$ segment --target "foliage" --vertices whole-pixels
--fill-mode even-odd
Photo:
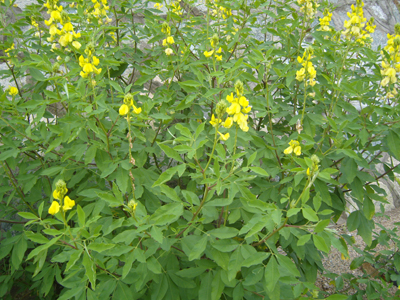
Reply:
[[[8,38],[2,47],[8,69],[0,73],[13,87],[2,87],[0,98],[0,219],[11,226],[0,245],[1,273],[0,297],[11,300],[17,291],[42,299],[286,299],[325,297],[314,284],[319,271],[323,271],[321,259],[333,246],[348,258],[347,240],[328,227],[345,211],[350,199],[353,210],[348,218],[347,229],[357,232],[371,248],[375,201],[386,202],[383,189],[376,184],[383,175],[394,176],[397,165],[384,162],[385,174],[378,173],[377,166],[384,151],[400,161],[400,135],[396,88],[398,41],[393,35],[392,45],[381,52],[370,49],[373,21],[364,19],[361,0],[355,5],[343,31],[336,31],[329,26],[331,6],[311,0],[285,1],[207,1],[203,9],[196,8],[197,1],[170,2],[82,0],[63,7],[55,0],[31,6],[19,15],[15,23],[6,24],[2,15],[2,34]],[[12,2],[5,0],[0,11],[12,12]],[[314,21],[325,9],[324,18],[316,26]],[[345,295],[336,294],[328,299],[347,299]]]

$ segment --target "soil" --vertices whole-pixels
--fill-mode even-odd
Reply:
[[[349,254],[350,258],[347,260],[342,259],[341,253],[332,246],[331,251],[323,260],[323,264],[328,274],[330,272],[338,274],[343,274],[347,273],[352,274],[358,277],[362,277],[365,273],[370,274],[371,279],[380,271],[375,269],[370,265],[364,265],[357,269],[351,271],[350,266],[351,262],[356,258],[360,256],[350,245],[349,247]],[[372,217],[376,224],[380,224],[388,229],[392,229],[397,226],[395,223],[400,222],[400,208],[397,208],[387,212],[386,211],[384,216],[378,216]],[[342,219],[338,223],[338,224],[331,226],[339,232],[337,233],[352,235],[355,239],[355,244],[359,249],[364,249],[366,245],[361,236],[357,235],[357,231],[348,232],[345,224],[346,220]],[[332,279],[321,275],[317,278],[316,286],[329,295],[335,293],[335,288],[332,283]],[[342,292],[346,291],[347,296],[353,294],[357,291],[351,288],[349,284],[345,282]],[[389,249],[387,247],[379,245],[374,249],[378,252]],[[395,285],[390,290],[390,294],[394,295],[398,289]],[[380,232],[381,228],[375,224],[374,232]],[[393,244],[389,246],[393,249],[396,246]],[[360,286],[360,288],[366,288],[364,287]]]

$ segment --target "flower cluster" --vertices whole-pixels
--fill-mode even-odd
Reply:
[[[212,9],[211,14],[215,17],[220,18],[221,16],[224,20],[232,16],[232,10],[219,5],[219,0],[214,0],[214,1],[212,4]]]
[[[125,102],[123,103],[119,109],[119,114],[123,116],[124,115],[128,114],[130,110],[130,107],[132,107],[134,113],[136,114],[140,114],[142,110],[140,107],[138,108],[134,105],[133,98],[132,94],[128,93],[129,94],[126,94],[123,101]]]
[[[289,143],[289,147],[284,150],[284,154],[288,155],[289,154],[293,153],[298,156],[301,155],[301,148],[300,143],[296,140],[291,140]]]
[[[362,0],[357,0],[356,6],[353,5],[351,6],[352,12],[348,12],[347,15],[351,20],[344,20],[344,26],[346,29],[342,34],[349,40],[354,38],[354,40],[362,45],[369,44],[373,41],[370,34],[374,32],[376,25],[372,25],[374,20],[372,17],[367,23],[367,19],[364,16],[363,8],[364,4]]]
[[[316,30],[320,31],[324,31],[328,32],[332,31],[332,29],[329,25],[330,21],[331,21],[332,13],[330,13],[328,9],[325,9],[323,13],[324,17],[323,18],[319,18],[320,24],[320,28]]]
[[[206,58],[208,58],[214,55],[215,59],[218,61],[222,61],[222,55],[217,55],[222,52],[222,50],[220,46],[217,50],[217,47],[219,43],[219,38],[217,34],[215,34],[211,37],[210,42],[212,48],[214,48],[210,51],[204,51],[203,55],[204,54]]]
[[[161,31],[167,36],[165,37],[167,38],[163,39],[162,44],[164,47],[168,47],[165,50],[166,55],[172,55],[173,53],[173,51],[169,46],[174,44],[175,43],[174,39],[171,35],[171,29],[168,23],[164,22],[162,26]]]
[[[176,14],[180,16],[183,14],[182,9],[180,5],[181,0],[176,0],[178,1],[173,1],[170,6],[171,11]]]
[[[159,10],[162,10],[160,9],[164,6],[163,5],[159,3],[155,3],[154,5],[154,9],[155,8]]]
[[[243,93],[244,91],[243,84],[239,79],[235,84],[235,90],[237,98],[233,94],[227,95],[226,100],[231,104],[226,110],[227,114],[233,117],[227,118],[223,125],[224,127],[229,128],[235,122],[237,123],[242,131],[247,132],[249,129],[247,122],[248,118],[248,114],[251,110],[252,106],[249,106],[249,101],[244,97]]]
[[[400,24],[396,24],[395,31],[394,35],[387,34],[388,40],[387,44],[384,48],[388,55],[388,57],[384,55],[384,59],[382,61],[382,68],[381,73],[384,77],[382,81],[381,80],[381,85],[385,87],[390,83],[397,83],[397,72],[400,72]],[[393,91],[388,93],[387,97],[391,98],[395,96],[397,93],[396,89],[393,89]]]
[[[317,11],[317,9],[319,6],[319,4],[314,0],[297,0],[297,2],[300,7],[300,13],[301,11],[304,15],[305,14],[307,20],[309,20],[313,18]]]
[[[12,47],[10,47],[5,50],[4,51],[7,57],[9,57],[9,59],[7,59],[7,62],[11,65],[9,66],[13,66],[13,65],[11,61],[11,56],[9,52],[15,49],[15,47],[14,43],[10,46]]]
[[[107,11],[109,10],[109,6],[108,5],[107,0],[99,0],[101,1],[96,0],[92,0],[90,1],[94,4],[93,7],[88,10],[86,9],[83,13],[88,16],[87,21],[90,22],[92,18],[97,19],[99,24],[101,24],[105,23],[105,24],[109,23],[113,20],[107,16]],[[105,20],[103,23],[103,18],[105,18]]]
[[[58,42],[61,46],[66,47],[71,43],[74,48],[78,49],[82,46],[78,41],[74,40],[81,37],[80,33],[75,33],[73,26],[67,13],[64,11],[62,6],[57,6],[58,0],[49,0],[43,5],[48,9],[47,13],[51,16],[49,20],[45,20],[45,24],[50,27],[49,29],[50,37],[46,38],[48,42],[53,42],[58,35]],[[56,47],[53,43],[52,49]]]
[[[82,72],[81,70],[80,75],[82,78],[87,78],[91,73],[100,74],[102,69],[100,68],[96,68],[96,66],[98,66],[100,61],[97,57],[93,55],[94,53],[94,47],[92,44],[88,44],[85,50],[85,54],[87,55],[87,58],[84,58],[82,54],[79,58],[79,64],[82,68]]]
[[[75,206],[75,201],[70,199],[69,196],[65,196],[68,191],[66,187],[66,183],[62,180],[58,180],[56,184],[56,188],[53,192],[53,198],[60,201],[55,201],[54,199],[48,211],[48,213],[54,215],[60,211],[60,208],[62,204],[62,209],[64,212],[68,210],[72,209],[73,206]]]
[[[316,75],[316,71],[311,61],[312,57],[312,52],[313,52],[311,48],[307,48],[302,57],[298,56],[297,59],[300,64],[302,64],[303,68],[296,72],[296,79],[301,82],[305,79],[305,83],[306,87],[309,83],[310,86],[314,86],[316,83],[315,79]]]

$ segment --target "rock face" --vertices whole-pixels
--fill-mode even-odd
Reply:
[[[372,48],[377,48],[380,44],[383,48],[387,41],[387,33],[394,34],[394,26],[396,23],[400,23],[400,15],[399,11],[400,5],[400,0],[364,0],[364,16],[369,20],[372,16],[374,19],[374,23],[376,27],[375,31],[372,35],[373,40]],[[336,8],[332,14],[332,19],[331,24],[337,29],[342,29],[343,27],[344,21],[348,19],[347,12],[351,11],[351,5],[357,2],[354,0],[330,0],[329,2],[333,4]]]

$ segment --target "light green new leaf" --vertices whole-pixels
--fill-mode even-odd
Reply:
[[[97,192],[98,197],[105,201],[109,204],[110,207],[115,207],[123,205],[123,202],[121,202],[121,199],[119,199],[110,193],[106,192]]]
[[[302,208],[302,212],[304,217],[305,218],[310,221],[313,222],[318,222],[318,217],[314,210],[311,208]]]
[[[329,249],[323,237],[322,237],[318,235],[314,234],[313,237],[314,244],[316,247],[318,249],[328,254],[330,249]]]
[[[96,284],[96,268],[95,264],[86,252],[84,252],[82,263],[85,268],[86,272],[85,274],[88,278],[91,284],[92,291],[93,290],[95,290]]]
[[[79,227],[83,228],[85,225],[85,213],[80,205],[78,203],[77,208],[78,219]]]

